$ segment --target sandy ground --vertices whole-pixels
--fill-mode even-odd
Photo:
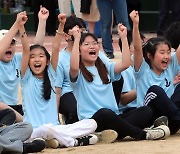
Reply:
[[[97,145],[85,146],[68,148],[48,149],[43,150],[41,153],[44,154],[78,154],[107,154],[129,154],[133,153],[140,154],[176,154],[180,153],[180,132],[175,135],[169,137],[165,140],[149,141],[134,141],[124,140],[109,144],[99,143],[95,144]],[[118,45],[118,37],[114,35],[113,40],[113,44],[115,51],[115,59],[113,60],[117,60],[121,58]],[[45,38],[45,42],[44,44],[46,48],[50,51],[51,51],[51,43],[53,39],[53,37],[48,36]],[[18,41],[17,46],[17,51],[22,51],[20,41],[18,37],[17,38]],[[64,48],[66,46],[66,42],[64,40],[61,45],[61,48]],[[34,34],[29,37],[30,42],[33,43]],[[155,35],[156,34],[145,34],[148,38]],[[19,101],[21,104],[21,94],[19,90]],[[101,42],[101,39],[98,40]],[[102,47],[101,45],[101,49],[102,51]]]
[[[130,154],[134,153],[139,154],[176,154],[180,153],[180,148],[179,144],[180,140],[180,133],[175,134],[177,135],[173,135],[166,139],[167,140],[145,141],[116,141],[118,142],[108,144],[98,143],[96,145],[86,146],[77,147],[57,149],[46,149],[41,152],[43,154],[88,154]]]

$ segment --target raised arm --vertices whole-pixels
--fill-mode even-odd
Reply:
[[[43,45],[46,31],[46,22],[49,15],[49,11],[44,7],[40,6],[40,10],[38,14],[39,22],[38,27],[35,38],[34,39],[34,44],[38,44]]]
[[[16,20],[8,32],[3,38],[4,39],[0,40],[0,58],[1,60],[1,55],[6,52],[8,48],[9,48],[14,36],[16,35],[19,29],[20,25],[17,19]]]
[[[52,55],[51,62],[54,69],[56,71],[58,60],[59,54],[60,48],[59,50],[60,46],[64,32],[63,32],[65,21],[66,23],[66,15],[64,14],[59,14],[58,17],[59,22],[59,26],[54,39],[52,46]]]
[[[21,23],[21,26],[19,30],[21,41],[23,49],[22,57],[21,68],[21,76],[23,79],[24,73],[25,75],[26,70],[28,67],[29,58],[30,54],[30,49],[27,35],[25,30],[24,25],[28,19],[26,15],[26,12],[25,11],[20,13],[16,16],[19,18],[19,22]]]
[[[136,71],[138,71],[142,63],[143,57],[142,47],[142,43],[139,31],[139,16],[138,11],[135,11],[135,10],[131,12],[130,15],[131,18],[133,22],[133,35],[134,51],[134,66]]]
[[[74,41],[74,42],[71,55],[70,62],[70,77],[71,81],[75,81],[76,77],[77,78],[79,70],[79,59],[80,61],[79,57],[80,59],[79,54],[80,54],[79,51],[79,43],[81,35],[80,30],[76,25],[72,30],[72,34],[73,34],[75,40]]]
[[[119,73],[126,69],[130,66],[130,52],[128,43],[127,38],[127,28],[121,24],[118,24],[118,33],[121,39],[122,43],[122,59],[121,61],[116,63],[115,66],[115,74]]]

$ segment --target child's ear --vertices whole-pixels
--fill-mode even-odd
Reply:
[[[152,57],[150,53],[147,53],[148,60],[149,59],[153,58]]]
[[[45,65],[49,65],[50,61],[51,60],[47,60],[47,64]]]

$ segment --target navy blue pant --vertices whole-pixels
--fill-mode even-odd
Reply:
[[[72,92],[68,92],[70,93],[67,93],[61,96],[60,101],[59,112],[65,116],[65,123],[67,124],[71,124],[80,120],[78,120],[77,111],[77,102],[75,97],[73,93]]]
[[[151,108],[147,106],[144,106],[139,108],[131,111],[126,114],[122,114],[118,115],[116,113],[109,109],[105,108],[103,108],[97,111],[92,117],[97,123],[98,128],[97,126],[96,132],[99,132],[104,130],[109,129],[115,130],[118,134],[118,138],[121,139],[127,136],[130,136],[136,139],[142,140],[146,139],[146,132],[142,130],[146,125],[152,117],[152,112]]]
[[[59,112],[64,115],[65,119],[65,123],[67,124],[71,124],[78,121],[77,110],[77,102],[75,97],[73,93],[72,92],[68,92],[70,93],[67,93],[61,96],[60,101]],[[121,93],[123,85],[124,79],[123,81],[123,77],[121,77],[121,79],[117,81],[112,82],[114,94],[116,99],[117,104],[119,104],[120,100]]]
[[[3,109],[5,110],[0,110],[0,127],[4,125],[13,125],[11,124],[15,123],[16,119],[16,116],[13,110],[9,109]]]
[[[22,105],[8,105],[15,110],[23,116],[24,114],[22,107]]]
[[[179,94],[175,93],[173,95],[174,98],[173,99],[169,98],[165,92],[161,87],[154,85],[149,88],[145,97],[145,100],[149,102],[143,102],[147,105],[153,110],[153,116],[152,121],[153,121],[160,116],[167,116],[169,121],[169,126],[171,133],[172,134],[176,133],[179,130],[180,126],[180,110],[173,101],[179,98]],[[146,95],[148,95],[149,99],[147,99]],[[152,97],[149,96],[150,92]]]

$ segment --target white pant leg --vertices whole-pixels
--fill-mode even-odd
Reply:
[[[71,14],[71,9],[70,4],[71,6],[70,0],[58,0],[58,2],[60,13],[64,13],[68,16],[72,15]]]
[[[81,11],[80,13],[81,0],[72,0],[73,8],[74,8],[74,12],[77,17],[81,18],[82,16]]]
[[[70,147],[74,146],[75,140],[73,139],[87,135],[94,132],[95,131],[97,127],[97,123],[92,119],[85,119],[80,121],[79,121],[75,123],[66,125],[56,125],[56,126],[49,124],[51,125],[45,125],[38,128],[34,129],[32,134],[31,137],[31,138],[35,138],[40,137],[48,140],[51,139],[56,138],[61,146]]]
[[[86,119],[79,121],[72,124],[64,125],[59,126],[61,127],[57,126],[56,127],[57,131],[60,131],[64,133],[62,134],[66,134],[73,138],[76,138],[84,136],[94,132],[96,130],[97,126],[97,124],[95,120],[93,119]]]
[[[30,138],[27,142],[31,142],[33,139],[38,138],[42,138],[46,140],[55,139],[57,139],[59,143],[59,145],[68,147],[70,146],[74,146],[74,139],[70,137],[68,136],[70,135],[63,134],[63,133],[62,129],[61,131],[57,131],[57,126],[50,124],[46,125],[44,125],[37,128],[35,128],[34,127],[33,132]],[[58,128],[62,126],[60,125],[58,125]]]

